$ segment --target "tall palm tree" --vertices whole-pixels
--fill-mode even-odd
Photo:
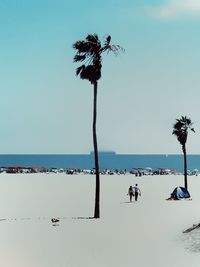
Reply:
[[[103,45],[101,45],[98,35],[94,34],[88,34],[85,40],[78,41],[73,44],[73,48],[77,51],[74,57],[74,62],[85,62],[81,66],[77,68],[76,73],[81,79],[85,79],[91,82],[93,86],[94,90],[93,109],[93,140],[94,154],[95,168],[96,180],[95,201],[94,218],[100,218],[100,180],[99,169],[98,150],[96,130],[97,108],[97,95],[98,81],[101,77],[102,59],[102,53],[111,51],[117,55],[120,50],[124,50],[118,45],[111,45],[111,36],[107,36]]]
[[[182,149],[184,156],[184,186],[187,190],[188,189],[187,174],[187,160],[186,145],[188,134],[188,133],[190,130],[194,132],[195,132],[194,128],[192,128],[193,123],[192,123],[191,119],[185,116],[181,116],[181,118],[180,119],[176,119],[176,122],[173,127],[173,131],[172,134],[174,134],[176,136],[182,147]]]

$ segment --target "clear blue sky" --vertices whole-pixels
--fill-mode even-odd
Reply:
[[[194,123],[196,134],[191,133],[188,140],[188,153],[200,153],[199,141],[200,137],[200,37],[199,33],[200,23],[200,0],[167,0],[163,1],[139,0],[82,1],[62,0],[1,0],[0,7],[0,83],[1,93],[0,116],[1,120],[0,135],[0,153],[89,153],[92,148],[92,111],[93,89],[89,82],[81,80],[75,76],[75,70],[77,66],[73,61],[74,52],[71,45],[77,40],[84,39],[88,33],[97,33],[102,40],[109,33],[114,43],[118,43],[125,48],[126,52],[117,57],[113,55],[105,55],[103,63],[102,78],[99,82],[98,101],[98,118],[97,125],[99,150],[113,150],[119,153],[181,153],[181,148],[176,139],[171,133],[173,124],[182,114],[190,117]]]

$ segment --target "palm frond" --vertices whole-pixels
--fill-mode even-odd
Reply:
[[[184,125],[184,123],[180,120],[177,119],[177,121],[174,125],[173,128],[177,130],[181,130]]]
[[[97,35],[95,34],[91,35],[93,34],[91,34],[87,36],[86,39],[88,43],[89,50],[88,51],[90,54],[91,55],[93,56],[94,54],[94,56],[100,54],[101,44],[101,43]]]
[[[112,52],[116,55],[119,55],[120,52],[125,52],[125,49],[119,45],[112,44],[111,37],[112,36],[108,35],[105,40],[104,45],[101,50],[102,50],[102,52],[108,51],[107,52],[107,53]]]
[[[174,134],[177,138],[179,142],[183,145],[185,144],[187,140],[188,132],[190,130],[194,132],[195,132],[194,128],[192,128],[193,123],[192,123],[191,119],[186,116],[181,116],[181,118],[180,119],[176,119],[176,123],[173,126],[173,130],[172,134]]]
[[[81,79],[85,79],[89,80],[92,84],[96,81],[100,79],[101,75],[101,71],[100,69],[96,69],[93,65],[89,65],[82,71],[81,71],[80,75]]]
[[[85,65],[83,65],[79,67],[76,69],[76,74],[77,76],[81,73],[80,72],[84,71],[85,67]]]
[[[120,52],[125,52],[125,49],[122,47],[118,45],[112,45],[111,48],[111,50],[116,56],[120,54]]]
[[[85,54],[83,55],[76,54],[74,57],[74,62],[84,61],[86,59],[86,55]]]
[[[101,45],[100,41],[97,34],[88,34],[88,37],[87,35],[86,40],[90,43],[98,45]]]
[[[178,136],[179,135],[179,131],[175,129],[174,129],[172,133],[174,135]]]
[[[88,42],[82,41],[77,41],[77,42],[73,44],[73,48],[77,50],[78,50],[79,53],[84,53],[88,52],[89,48],[89,46]]]
[[[111,36],[109,35],[105,38],[104,45],[105,46],[110,46],[111,44]]]

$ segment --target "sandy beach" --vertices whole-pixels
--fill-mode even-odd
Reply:
[[[101,218],[97,220],[87,218],[93,216],[95,177],[91,175],[42,174],[0,174],[0,249],[1,253],[0,266],[9,267],[121,267],[137,266],[142,267],[174,267],[178,265],[184,267],[188,266],[198,267],[200,260],[200,229],[184,235],[182,231],[200,221],[199,209],[200,195],[198,191],[200,187],[200,176],[188,176],[190,194],[193,200],[169,201],[165,200],[176,186],[183,185],[183,175],[177,175],[136,177],[132,175],[107,175],[101,176]],[[142,194],[138,202],[130,203],[127,195],[128,187],[136,183],[140,186]],[[53,225],[51,221],[52,217],[60,219],[59,223]]]

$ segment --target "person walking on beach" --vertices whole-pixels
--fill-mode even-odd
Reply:
[[[134,189],[135,201],[139,200],[138,199],[138,195],[142,196],[141,195],[141,191],[138,187],[138,184],[134,184],[136,185],[132,188]]]
[[[127,196],[128,194],[130,198],[130,202],[132,202],[132,199],[134,195],[134,190],[132,186],[130,186],[128,190]]]

